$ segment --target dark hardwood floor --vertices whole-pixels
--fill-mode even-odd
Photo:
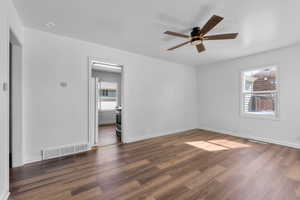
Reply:
[[[112,125],[102,125],[98,127],[98,145],[100,146],[104,146],[119,143],[118,137],[117,137],[115,129],[116,129],[116,125],[110,124]]]
[[[64,158],[36,163],[12,170],[11,187],[13,198],[19,200],[109,200],[113,199],[128,200],[139,200],[143,199],[152,200],[249,200],[293,200],[300,199],[300,150],[272,144],[253,143],[240,138],[199,130],[194,130],[182,133],[165,136],[134,143],[107,147],[81,154]]]

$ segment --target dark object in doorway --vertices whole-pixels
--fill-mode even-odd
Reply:
[[[119,141],[121,141],[122,130],[121,123],[122,120],[121,119],[122,107],[120,106],[119,105],[116,109],[116,134],[118,138]]]

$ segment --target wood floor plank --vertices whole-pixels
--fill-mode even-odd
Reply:
[[[196,176],[200,174],[200,172],[198,171],[193,171],[180,177],[173,178],[173,179],[164,185],[164,187],[159,188],[149,195],[152,196],[156,199],[159,199],[166,195],[168,195],[171,193],[175,192],[176,190],[173,189],[180,187],[185,187],[184,184],[186,182]]]
[[[27,165],[11,170],[11,191],[13,199],[18,200],[129,200],[232,200],[300,200],[300,150],[273,144],[255,143],[244,139],[203,130],[193,130],[117,146],[111,146],[64,158],[54,159]]]
[[[186,186],[192,190],[200,187],[204,184],[208,182],[219,174],[220,174],[226,170],[227,169],[219,165],[216,165],[206,170],[197,176],[194,177],[186,183]]]
[[[152,192],[156,190],[160,187],[163,187],[165,183],[171,179],[171,176],[169,175],[162,175],[145,183],[140,189],[130,193],[128,193],[122,196],[122,197],[124,200],[141,199],[146,199],[151,197],[153,199],[155,198],[150,196]]]
[[[297,161],[287,168],[286,176],[291,179],[296,180],[294,181],[299,181],[300,183],[300,161]]]
[[[296,192],[296,196],[300,198],[300,184],[295,191]]]
[[[72,196],[70,199],[71,200],[87,200],[92,198],[94,199],[101,198],[102,193],[103,193],[101,189],[99,187],[95,187],[91,189],[80,193]]]

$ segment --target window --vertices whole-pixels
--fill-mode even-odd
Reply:
[[[97,88],[100,88],[99,91],[98,109],[103,110],[112,110],[116,108],[118,102],[117,101],[117,83],[111,82],[99,82],[100,86]]]
[[[242,80],[241,110],[243,115],[260,116],[270,118],[278,118],[278,82],[277,67],[266,67],[268,68],[263,68],[250,71],[246,71],[242,72],[241,76]]]

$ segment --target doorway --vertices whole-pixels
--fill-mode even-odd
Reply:
[[[22,54],[22,46],[15,34],[10,30],[9,37],[9,166],[10,168],[22,166],[23,164],[23,104],[23,85]]]
[[[98,146],[104,146],[109,145],[116,144],[121,142],[121,138],[116,129],[116,124],[117,124],[116,120],[117,112],[121,107],[121,73],[117,72],[111,72],[93,69],[92,76],[95,80],[97,85],[96,90],[95,100],[97,105],[96,108],[97,121],[96,121],[98,128],[97,132],[98,132],[97,138]]]
[[[90,119],[89,117],[90,125],[90,140],[92,144],[91,146],[96,146],[101,147],[109,145],[113,145],[122,143],[123,134],[122,129],[122,103],[123,89],[122,85],[123,75],[123,67],[119,65],[108,63],[100,62],[93,59],[90,63],[90,87],[89,91],[90,105]]]
[[[12,130],[13,132],[12,124],[13,120],[12,109],[12,46],[13,46],[10,40],[9,45],[9,87],[10,85],[9,94],[9,168],[12,168],[12,153],[13,139]]]

